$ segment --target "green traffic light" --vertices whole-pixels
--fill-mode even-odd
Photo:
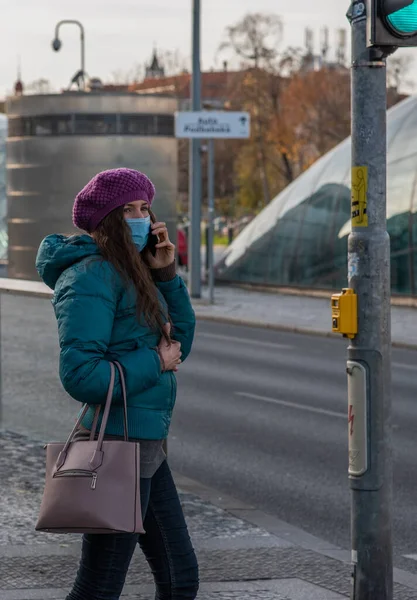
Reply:
[[[405,36],[412,35],[417,33],[417,0],[392,0],[387,0],[386,4],[389,9],[387,12],[391,14],[386,14],[386,19],[393,30],[394,33]],[[395,10],[395,5],[401,5],[402,3],[403,7]]]

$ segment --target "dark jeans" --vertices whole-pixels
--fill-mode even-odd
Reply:
[[[84,534],[80,566],[72,592],[68,595],[67,600],[118,600],[122,592],[131,559],[138,542],[145,556],[153,574],[156,587],[155,600],[195,600],[198,589],[198,566],[177,492],[168,464],[165,460],[152,479],[141,479],[141,502],[146,535],[126,534]]]

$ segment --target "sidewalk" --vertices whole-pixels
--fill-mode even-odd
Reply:
[[[305,333],[326,336],[340,336],[331,332],[331,316],[330,299],[331,293],[285,290],[278,292],[259,291],[237,287],[220,286],[215,289],[215,305],[210,305],[208,301],[208,292],[204,287],[202,298],[193,302],[198,319],[221,321],[243,325],[260,326],[285,331]],[[394,299],[391,313],[392,323],[392,339],[394,345],[413,348],[417,348],[417,308],[410,306],[402,305],[402,299]]]
[[[242,325],[271,328],[277,330],[340,338],[342,337],[331,332],[331,310],[330,306],[331,292],[298,289],[262,290],[248,286],[234,286],[218,285],[215,290],[215,304],[210,306],[207,287],[202,288],[202,298],[192,300],[198,319]],[[391,317],[393,345],[409,348],[417,349],[417,298],[395,297],[392,300]],[[53,293],[47,286],[39,282],[2,279],[3,285],[2,301],[10,300],[7,305],[23,296],[39,297],[45,301]],[[187,273],[180,269],[180,274],[187,282]],[[13,293],[18,290],[17,296]]]
[[[337,600],[349,597],[350,575],[349,554],[255,509],[223,496],[181,476],[176,477],[191,534],[199,559],[201,574],[200,600]],[[0,436],[0,470],[2,474],[2,484],[0,518],[0,600],[63,600],[75,576],[80,548],[78,536],[58,536],[35,533],[33,529],[43,485],[43,466],[44,452],[40,443],[14,433],[2,432]],[[131,566],[123,597],[138,600],[149,600],[153,592],[152,577],[139,551]],[[395,598],[399,600],[417,600],[417,575],[396,570]]]
[[[351,572],[350,557],[348,553],[259,511],[177,475],[177,481],[193,541],[198,554],[201,570],[200,600],[335,600],[349,597]],[[64,600],[76,572],[79,553],[79,536],[56,536],[34,533],[34,525],[43,487],[44,453],[41,443],[16,433],[0,431],[0,600]],[[44,367],[55,359],[56,332],[51,327],[52,314],[48,302],[42,299],[5,297],[3,301],[4,322],[3,341],[9,350],[5,381],[7,389],[14,389],[14,378],[25,372],[26,378],[19,388],[20,399],[28,405],[27,412],[22,416],[21,403],[14,408],[19,413],[14,415],[11,402],[7,403],[10,429],[21,419],[30,419],[38,433],[45,431],[35,420],[40,418],[33,409],[33,397],[39,398],[39,389],[45,388],[44,397],[38,400],[47,403],[58,396],[56,381]],[[194,302],[198,318],[259,325],[279,329],[329,335],[330,305],[328,298],[310,297],[294,293],[271,293],[220,286],[216,291],[216,305],[210,306],[205,298]],[[415,309],[395,306],[392,311],[394,341],[399,344],[417,347],[417,314]],[[152,580],[139,552],[131,567],[123,598],[145,600],[152,598]],[[417,575],[405,571],[395,570],[395,600],[417,600]],[[18,373],[12,370],[13,363],[20,365]],[[24,337],[29,326],[32,334],[29,338]],[[65,405],[63,400],[57,403],[59,411]]]

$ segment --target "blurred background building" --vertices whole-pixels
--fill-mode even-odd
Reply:
[[[226,249],[217,267],[218,280],[277,286],[339,288],[347,283],[346,257],[350,215],[350,112],[350,73],[347,67],[347,32],[322,27],[318,45],[316,31],[306,28],[304,49],[278,47],[283,25],[279,16],[252,14],[225,31],[225,40],[219,49],[220,67],[202,73],[202,101],[204,109],[245,110],[251,112],[252,132],[250,140],[215,140],[215,234],[216,256]],[[98,78],[86,78],[86,88],[54,94],[50,82],[44,79],[23,85],[20,70],[7,107],[8,120],[0,114],[0,267],[9,256],[8,276],[35,278],[34,259],[39,241],[50,232],[72,232],[71,209],[74,196],[97,171],[122,165],[144,170],[156,181],[159,217],[168,222],[172,239],[176,238],[181,266],[187,266],[189,141],[174,139],[174,111],[190,109],[191,76],[186,63],[176,52],[154,50],[149,60],[133,69],[116,74],[111,84]],[[415,227],[413,135],[417,122],[412,113],[417,100],[413,98],[401,103],[411,63],[403,58],[391,58],[388,67],[388,106],[396,106],[389,114],[389,228],[392,239],[392,280],[394,293],[416,294],[414,241]],[[207,211],[207,155],[203,152],[202,243]],[[5,144],[8,123],[7,181],[8,205],[6,201]],[[258,30],[263,34],[253,39],[251,31]]]
[[[340,288],[347,284],[347,239],[350,232],[350,186],[351,142],[349,138],[318,161],[283,191],[256,217],[227,250],[218,268],[217,276],[223,280],[277,286],[302,286],[312,288]],[[417,131],[417,97],[410,97],[390,110],[388,118],[388,229],[391,239],[392,288],[395,293],[416,295],[417,291],[417,146],[414,135]]]
[[[7,126],[7,119],[4,114],[0,114],[0,275],[3,273],[7,258],[7,210],[6,187],[6,148]]]
[[[107,93],[100,90],[88,93],[72,92],[56,95],[16,95],[8,100],[6,106],[8,121],[7,154],[7,176],[8,276],[29,279],[36,278],[35,263],[36,252],[43,237],[53,232],[70,234],[74,229],[72,222],[72,206],[76,194],[97,172],[112,168],[123,167],[134,168],[146,172],[154,182],[158,191],[158,216],[167,223],[173,236],[176,228],[177,162],[177,142],[174,136],[174,113],[177,107],[176,99],[125,93]]]

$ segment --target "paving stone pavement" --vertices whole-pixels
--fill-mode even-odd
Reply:
[[[201,600],[295,600],[335,600],[349,596],[351,568],[349,564],[297,546],[243,520],[192,493],[179,490],[191,535],[198,555],[202,583]],[[61,536],[40,534],[33,531],[43,486],[44,468],[44,451],[41,443],[16,433],[0,431],[0,600],[62,600],[73,581],[77,567],[80,536]],[[134,597],[138,600],[152,597],[152,591],[147,595],[136,595],[145,587],[152,590],[152,575],[139,551],[134,557],[126,583],[126,598]],[[417,600],[417,591],[397,584],[395,592],[395,600]]]
[[[4,431],[0,433],[0,474],[2,483],[0,493],[0,544],[39,544],[52,543],[65,544],[78,542],[80,536],[44,534],[33,531],[42,494],[44,481],[44,460],[45,452],[41,443],[12,432]],[[215,538],[228,540],[247,536],[270,537],[269,533],[231,516],[215,506],[191,494],[181,493],[181,499],[193,539],[204,540]]]
[[[222,584],[213,586],[211,585],[203,585],[198,596],[199,600],[298,600],[338,600],[342,598],[341,596],[328,591],[323,588],[304,582],[299,579],[283,579],[277,580],[251,582],[246,584]],[[124,600],[134,600],[129,595],[125,595]],[[143,600],[150,597],[143,596]]]
[[[224,592],[222,591],[199,594],[199,600],[294,600],[287,595],[283,595],[278,592],[269,592],[264,590],[260,590],[255,592],[255,591],[246,593],[241,591],[231,592]],[[149,600],[149,595],[145,595],[133,596],[121,596],[125,600]]]
[[[192,493],[182,492],[180,496],[199,559],[202,585],[198,600],[336,600],[349,597],[351,581],[351,565],[282,541],[264,530],[240,519]],[[41,444],[9,430],[0,434],[0,600],[63,600],[73,580],[77,566],[79,536],[56,536],[34,533],[34,524],[43,487],[44,453]],[[56,331],[51,325],[53,318],[48,302],[39,299],[3,297],[3,342],[8,349],[4,381],[5,400],[13,424],[31,419],[42,437],[45,432],[33,411],[33,398],[39,396],[40,385],[45,392],[42,401],[49,406],[52,397],[59,407],[59,416],[71,417],[72,411],[57,381],[57,369],[51,370],[51,365],[56,359]],[[328,333],[329,327],[329,299],[256,292],[224,287],[217,290],[216,304],[212,307],[204,300],[195,303],[199,317],[245,320],[249,313],[254,321],[279,327],[298,327],[314,332]],[[148,600],[153,597],[152,579],[142,556],[138,553],[130,570],[123,600]],[[415,344],[417,339],[416,309],[393,307],[393,341],[405,344]],[[394,600],[417,600],[417,590],[396,584]],[[16,385],[19,380],[18,387],[26,412],[23,416],[13,402]],[[25,332],[30,327],[31,335],[23,349],[16,334],[16,328]],[[59,428],[62,418],[56,421],[56,436],[62,437]],[[24,550],[25,556],[19,556],[19,548]]]
[[[332,559],[327,559],[315,553],[297,549],[266,548],[233,551],[227,550],[197,550],[198,558],[203,581],[208,582],[223,582],[265,580],[277,578],[300,578],[317,585],[325,585],[328,589],[340,593],[349,589],[349,566]],[[3,590],[68,587],[72,584],[78,563],[78,556],[38,556],[32,557],[2,558],[0,569],[0,580]],[[138,552],[131,564],[126,583],[131,585],[152,584],[153,578],[142,556]]]
[[[323,588],[306,583],[298,579],[284,579],[282,580],[253,582],[249,583],[245,586],[241,584],[219,584],[214,587],[210,585],[203,585],[200,589],[198,596],[199,600],[304,600],[343,600],[343,597],[328,591]],[[131,590],[127,593],[122,593],[123,600],[150,600],[154,592],[153,587],[147,586],[142,586],[140,592],[132,595]],[[65,596],[65,592],[56,589],[52,594],[47,593],[43,600],[63,600]],[[40,600],[40,596],[31,595],[19,600]],[[15,600],[15,598],[10,597],[10,600]]]

